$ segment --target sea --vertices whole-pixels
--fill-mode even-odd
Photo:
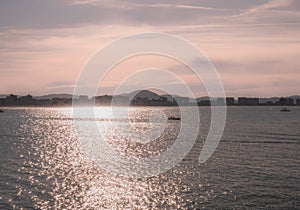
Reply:
[[[105,141],[120,155],[134,157],[138,159],[156,155],[170,148],[181,129],[181,120],[164,120],[164,126],[160,120],[149,120],[155,111],[165,116],[180,116],[180,110],[175,107],[116,107],[118,114],[113,116],[107,114],[109,107],[95,107],[95,118],[81,118],[72,116],[72,108],[4,108],[5,112],[0,114],[0,209],[300,209],[300,107],[291,107],[291,112],[281,112],[281,107],[266,106],[238,107],[227,107],[226,125],[221,139],[215,151],[205,163],[199,163],[199,155],[210,128],[211,107],[199,107],[200,124],[194,144],[186,156],[167,171],[149,177],[127,177],[113,173],[95,162],[82,146],[82,137],[77,128],[75,121],[94,122],[103,129]],[[153,124],[164,129],[159,137],[148,142],[147,129]],[[146,136],[140,135],[138,141],[133,141],[134,132],[143,131]],[[90,130],[84,137],[91,139],[96,131]],[[129,126],[134,129],[126,130],[124,126]],[[121,135],[118,129],[125,135]],[[122,167],[127,168],[125,163]]]

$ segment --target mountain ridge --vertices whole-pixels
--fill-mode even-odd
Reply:
[[[191,97],[186,97],[174,94],[158,94],[150,90],[136,90],[129,93],[118,94],[121,96],[126,96],[130,98],[131,99],[135,99],[139,97],[141,98],[145,98],[157,100],[161,97],[165,97],[169,100],[172,100],[172,96],[173,98],[176,97],[189,98]],[[60,93],[62,94],[49,94],[38,96],[33,96],[34,99],[43,99],[64,98],[73,98],[73,94]],[[260,103],[265,103],[269,101],[273,102],[278,101],[281,97],[295,99],[293,100],[300,99],[300,95],[293,95],[289,96],[281,96],[275,97],[277,96],[271,97],[256,97],[254,98],[259,98]],[[203,96],[194,98],[198,101],[216,100],[218,98],[216,97]],[[5,98],[11,94],[0,94],[0,98]],[[254,97],[249,97],[245,96],[248,98],[252,98]],[[236,99],[239,97],[233,97]],[[241,97],[245,97],[243,96],[238,96]],[[19,97],[22,95],[18,95]],[[75,96],[76,98],[79,96]]]

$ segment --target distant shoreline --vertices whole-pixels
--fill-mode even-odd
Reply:
[[[237,99],[233,97],[219,98],[206,97],[194,98],[184,97],[176,95],[160,95],[148,90],[143,90],[139,91],[135,91],[131,93],[119,95],[105,95],[90,97],[86,95],[81,95],[77,96],[62,94],[56,94],[39,97],[34,97],[30,95],[23,96],[19,96],[12,94],[9,95],[4,98],[0,98],[0,107],[72,107],[73,105],[80,106],[129,106],[163,106],[163,107],[170,106],[226,106],[296,106],[300,106],[300,96],[266,98],[248,97],[238,97]]]
[[[8,109],[27,108],[70,108],[75,107],[73,108],[79,107],[77,108],[92,107],[128,107],[124,105],[112,105],[114,106],[108,105],[85,105],[79,106],[81,105],[76,106],[68,105],[63,105],[41,106],[35,105],[37,106],[29,105],[21,105],[19,106],[0,106],[0,109]],[[257,105],[239,105],[235,104],[237,105],[225,105],[228,107],[286,107],[286,105],[267,105],[263,104]],[[163,105],[162,105],[130,105],[130,107],[179,107],[174,105],[167,106]],[[197,105],[197,107],[219,107],[223,105],[221,105]],[[300,105],[290,105],[287,107],[300,107]],[[196,105],[185,105],[183,106],[188,107],[194,106]]]

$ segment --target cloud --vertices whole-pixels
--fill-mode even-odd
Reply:
[[[259,5],[255,7],[247,9],[238,14],[233,16],[235,18],[241,18],[245,20],[255,21],[255,22],[259,21],[263,21],[266,23],[280,23],[285,22],[289,23],[294,22],[299,23],[300,14],[299,11],[299,7],[295,11],[295,6],[293,5],[299,5],[294,3],[298,1],[292,0],[269,0],[269,1],[261,5]]]
[[[265,85],[268,89],[267,94],[279,92],[283,89],[282,85],[278,85],[281,77],[283,83],[297,84],[300,66],[298,59],[300,55],[300,28],[299,17],[300,1],[282,0],[271,1],[263,0],[212,0],[190,1],[175,0],[171,3],[167,0],[155,0],[151,1],[129,0],[125,1],[113,0],[75,0],[69,1],[53,0],[49,1],[33,0],[23,1],[11,0],[0,2],[0,69],[1,77],[0,92],[32,93],[41,94],[46,91],[70,92],[83,65],[92,54],[101,47],[122,36],[138,33],[149,32],[165,32],[180,36],[190,41],[200,48],[212,61],[217,67],[228,90],[232,94],[250,94],[251,90],[259,93],[258,89]],[[199,89],[189,71],[182,71],[182,67],[172,65],[173,71],[190,82],[195,89]],[[107,85],[109,92],[115,83],[111,80]],[[140,63],[131,64],[127,67],[141,67]],[[296,91],[296,86],[292,85],[291,91]],[[123,74],[119,73],[112,76],[116,78]],[[157,61],[157,65],[164,65]]]
[[[23,1],[12,0],[0,2],[0,28],[12,27],[33,28],[52,28],[75,27],[81,27],[88,24],[109,25],[113,24],[132,25],[151,25],[155,26],[164,25],[184,25],[235,24],[248,23],[247,18],[237,19],[236,16],[245,16],[249,17],[250,14],[259,13],[263,11],[274,9],[295,4],[295,2],[286,0],[275,1],[257,0],[248,1],[244,0],[229,0],[225,1],[217,0],[208,0],[189,2],[177,0],[171,3],[168,1],[145,1],[129,0],[125,1],[113,0],[79,0],[67,1],[55,0],[47,1],[33,0]],[[294,7],[286,9],[280,13],[283,17],[277,16],[272,19],[273,22],[281,22],[282,17],[286,22],[290,16],[289,22],[293,18],[298,17]],[[254,18],[256,23],[261,23],[258,18]]]
[[[278,9],[287,7],[291,5],[294,1],[295,0],[269,0],[268,2],[257,7],[250,9],[249,12],[256,12],[269,9]]]

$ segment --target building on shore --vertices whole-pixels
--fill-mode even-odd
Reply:
[[[92,98],[95,103],[95,104],[102,105],[110,105],[112,101],[113,97],[112,95],[104,95],[100,96],[96,96]]]
[[[78,106],[88,106],[93,104],[93,101],[89,99],[89,96],[85,95],[81,95],[76,99],[77,98],[73,98],[72,102],[74,102],[71,104]]]
[[[189,98],[187,97],[173,97],[173,102],[174,104],[183,105],[188,105],[189,103]]]
[[[251,98],[243,97],[239,97],[238,100],[238,105],[259,105],[259,98]]]
[[[211,101],[209,100],[203,100],[199,102],[197,102],[198,106],[211,106]]]
[[[235,99],[232,97],[226,97],[226,104],[227,106],[231,106],[235,105]]]
[[[291,106],[289,105],[294,105],[294,100],[291,98],[287,98],[281,97],[278,102],[279,105],[285,106],[286,105]]]
[[[215,102],[214,100],[212,104],[215,105],[220,106],[224,106],[225,104],[225,99],[223,98],[217,98]]]

